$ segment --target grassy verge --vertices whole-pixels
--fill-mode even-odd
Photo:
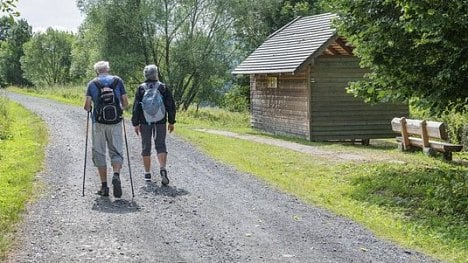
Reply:
[[[198,146],[204,151],[222,162],[232,165],[241,171],[253,174],[281,190],[292,194],[309,203],[320,206],[359,222],[370,229],[379,236],[395,241],[406,247],[415,249],[450,262],[465,262],[468,255],[468,167],[455,163],[446,162],[440,158],[429,158],[420,152],[410,153],[401,153],[397,151],[395,143],[384,140],[369,147],[336,143],[318,143],[280,136],[283,139],[305,144],[318,146],[331,150],[367,153],[388,156],[401,161],[397,163],[380,162],[366,163],[340,163],[276,147],[199,132],[198,128],[219,129],[264,136],[269,136],[249,128],[248,115],[204,110],[197,112],[191,110],[179,114],[176,132]],[[466,152],[455,155],[459,159],[467,159]]]
[[[45,88],[41,87],[35,88],[28,88],[10,87],[6,90],[12,91],[23,94],[39,97],[46,98],[50,98],[61,102],[70,104],[75,105],[83,105],[84,101],[85,87],[83,86],[59,86],[55,87],[51,87]]]
[[[197,128],[217,129],[268,136],[249,128],[249,118],[247,114],[229,113],[217,110],[204,110],[196,111],[192,109],[187,112],[178,113],[176,133],[184,137],[207,153],[220,161],[234,166],[241,171],[253,174],[281,190],[295,195],[309,203],[329,209],[335,213],[352,219],[367,227],[379,236],[398,242],[404,246],[422,251],[449,262],[466,262],[468,255],[468,167],[460,164],[446,162],[439,158],[428,158],[420,152],[402,154],[396,150],[396,145],[385,141],[380,144],[369,147],[335,143],[315,143],[292,138],[280,137],[284,139],[337,151],[360,152],[389,156],[402,162],[391,162],[341,163],[276,147],[199,132]],[[454,158],[468,160],[466,153],[459,153]]]
[[[0,242],[0,262],[5,258],[7,250],[11,244],[15,224],[19,221],[26,202],[31,198],[35,175],[38,171],[42,169],[42,164],[44,157],[44,145],[46,144],[47,132],[45,127],[40,119],[16,104],[8,101],[4,98],[0,98],[0,118],[8,120],[8,126],[7,135],[0,138]],[[4,129],[5,125],[0,128]]]

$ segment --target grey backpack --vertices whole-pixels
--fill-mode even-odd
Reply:
[[[148,123],[148,124],[157,122],[165,118],[166,113],[165,106],[163,101],[163,97],[160,91],[160,86],[162,89],[165,85],[158,81],[153,83],[144,83],[141,85],[145,91],[141,103],[145,119]]]

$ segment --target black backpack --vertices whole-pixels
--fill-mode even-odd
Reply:
[[[109,85],[103,85],[97,77],[93,82],[96,86],[98,90],[98,100],[96,104],[96,122],[104,124],[115,124],[119,123],[122,119],[122,114],[123,112],[120,106],[120,102],[115,93],[115,89],[118,83],[118,79],[114,78],[113,82]]]

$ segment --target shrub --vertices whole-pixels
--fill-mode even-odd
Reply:
[[[447,131],[451,142],[458,144],[464,144],[464,150],[467,151],[468,149],[468,104],[464,106],[465,108],[464,112],[457,111],[452,108],[447,107],[444,111],[439,114],[439,116],[434,116],[430,114],[428,110],[412,107],[411,110],[411,118],[430,120],[444,122],[447,126]]]
[[[234,85],[224,96],[222,103],[222,107],[227,110],[233,112],[245,112],[249,110],[249,101],[250,95],[249,90],[249,86],[246,86]]]

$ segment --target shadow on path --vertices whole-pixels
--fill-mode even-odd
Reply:
[[[141,210],[140,206],[133,200],[131,201],[123,199],[117,199],[112,201],[109,197],[97,197],[93,205],[92,210],[99,211],[99,212],[112,213],[121,214],[139,212],[137,211]]]
[[[150,181],[152,182],[146,182],[145,186],[141,187],[142,190],[148,193],[151,193],[155,195],[165,196],[170,197],[174,197],[181,196],[189,194],[189,192],[184,189],[176,188],[178,187],[167,185],[169,186],[159,186],[154,182]]]

